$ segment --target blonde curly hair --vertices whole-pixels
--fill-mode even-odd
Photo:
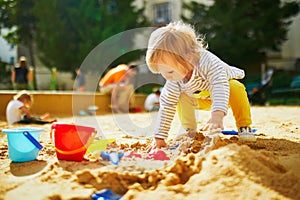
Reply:
[[[146,62],[150,70],[154,73],[159,73],[157,66],[159,61],[163,61],[166,56],[168,56],[178,62],[183,66],[188,67],[184,70],[188,70],[194,66],[199,61],[200,57],[200,50],[207,48],[203,37],[197,36],[196,32],[192,26],[181,21],[172,22],[165,26],[157,29],[151,33],[148,43],[148,47],[146,55]]]

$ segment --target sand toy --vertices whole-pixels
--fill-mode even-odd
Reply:
[[[238,132],[234,130],[222,130],[222,132],[221,130],[222,134],[229,135],[238,135]],[[258,129],[252,129],[252,133],[255,133],[257,130]]]
[[[66,124],[56,123],[52,125],[51,130],[51,139],[53,134],[54,136],[54,140],[57,158],[60,160],[78,161],[82,161],[84,160],[84,156],[89,146],[93,141],[96,134],[96,130],[94,128],[85,126],[81,126],[73,124]]]
[[[170,160],[170,159],[164,151],[159,149],[155,149],[151,151],[150,151],[146,157],[147,160],[162,160],[160,161],[166,160]]]
[[[39,142],[39,137],[43,130],[43,128],[39,128],[28,127],[24,128],[19,128],[3,129],[2,132],[6,134],[7,134],[8,141],[8,145],[9,157],[13,162],[24,162],[31,161],[36,159],[39,152],[43,147]]]
[[[108,189],[104,189],[106,190],[102,190],[97,193],[92,195],[92,199],[95,200],[117,200],[121,199],[122,196],[118,194],[117,194],[112,191]]]
[[[103,160],[109,160],[112,164],[117,165],[118,165],[118,164],[120,160],[124,155],[124,152],[123,151],[118,153],[116,152],[111,152],[101,151],[100,157],[101,156]]]

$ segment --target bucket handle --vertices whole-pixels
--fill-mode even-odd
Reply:
[[[87,149],[92,143],[93,142],[97,132],[96,129],[88,140],[87,143],[83,146],[77,149],[69,151],[65,151],[57,148],[55,146],[56,151],[62,154],[69,155],[79,153]]]
[[[41,150],[43,147],[28,131],[24,131],[23,134],[37,149]]]

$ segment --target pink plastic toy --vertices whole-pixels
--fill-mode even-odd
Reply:
[[[159,149],[155,149],[151,151],[150,151],[148,155],[146,157],[147,160],[162,160],[160,161],[166,160],[170,160],[170,159],[164,151]]]
[[[125,153],[125,157],[132,158],[142,158],[142,155],[138,153],[137,153],[134,151],[130,151]]]

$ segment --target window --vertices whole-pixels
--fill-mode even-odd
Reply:
[[[154,11],[154,24],[165,24],[170,22],[171,20],[171,14],[170,3],[161,3],[163,4],[158,4],[154,5],[153,9]]]

